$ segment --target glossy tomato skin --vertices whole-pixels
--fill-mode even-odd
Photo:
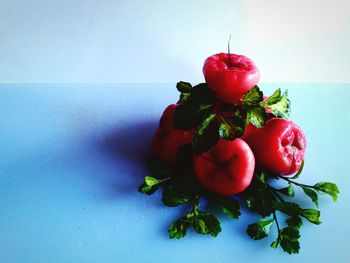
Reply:
[[[207,189],[218,194],[225,195],[230,195],[239,193],[245,190],[250,184],[254,173],[255,163],[254,156],[249,146],[241,139],[237,139],[230,141],[220,140],[211,150],[205,153],[200,156],[196,155],[194,157],[194,170],[197,177],[203,186]]]
[[[305,155],[306,145],[306,140],[305,135],[299,127],[295,124],[292,121],[278,118],[273,118],[266,123],[264,127],[258,128],[252,125],[248,125],[242,139],[246,141],[254,153],[257,165],[262,167],[271,172],[282,175],[290,175],[296,173],[300,168]]]
[[[179,160],[179,155],[178,153],[179,147],[190,143],[193,135],[193,131],[185,131],[178,129],[173,129],[174,116],[174,112],[178,104],[170,104],[165,110],[160,120],[159,127],[156,132],[154,136],[152,144],[154,153],[157,158],[167,164],[172,166],[178,164]]]
[[[242,96],[257,84],[260,79],[260,72],[253,61],[248,57],[241,55],[222,53],[220,53],[209,57],[204,61],[203,72],[206,82],[220,100],[229,103],[237,103],[241,100]]]

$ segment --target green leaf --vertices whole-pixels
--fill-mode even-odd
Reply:
[[[299,241],[291,241],[287,239],[282,239],[280,243],[280,245],[284,251],[288,253],[289,254],[298,254],[300,249],[300,245]]]
[[[314,185],[314,187],[315,190],[322,192],[331,196],[334,202],[335,201],[336,201],[338,197],[339,191],[338,187],[336,184],[328,182],[320,182]]]
[[[305,194],[309,196],[311,199],[314,204],[315,202],[315,204],[318,208],[318,197],[317,192],[311,189],[306,187],[302,187],[303,190]]]
[[[283,228],[280,233],[280,244],[283,250],[288,253],[290,254],[294,254],[299,253],[300,245],[298,240],[300,237],[299,229],[291,227],[285,227],[287,228]]]
[[[271,247],[276,249],[279,245],[280,243],[279,239],[276,240],[271,243]]]
[[[150,195],[157,191],[160,186],[161,181],[153,177],[149,176],[145,176],[144,183],[142,184],[141,185],[138,190],[140,191],[138,192],[144,193]]]
[[[145,176],[145,183],[149,186],[153,186],[159,184],[160,182],[159,180],[153,177],[149,176]]]
[[[308,221],[314,224],[318,224],[317,225],[321,224],[320,217],[320,212],[319,210],[311,209],[303,209],[301,213],[301,216],[305,217]]]
[[[284,239],[288,239],[290,241],[296,241],[300,238],[300,234],[298,229],[296,228],[291,227],[288,227],[281,229],[281,238]]]
[[[160,185],[149,186],[145,183],[144,183],[139,186],[138,191],[145,194],[150,195],[157,191],[158,190]]]
[[[191,97],[191,93],[182,93],[181,92],[180,97],[179,99],[181,104],[183,104],[189,101],[190,97]]]
[[[259,128],[263,127],[268,118],[268,116],[264,108],[265,107],[259,106],[257,107],[252,107],[248,108],[246,118],[246,124],[251,123],[258,128]]]
[[[301,166],[298,172],[292,177],[289,179],[295,179],[299,178],[299,177],[301,174],[303,170],[304,166],[304,159],[301,164]]]
[[[290,227],[299,229],[303,224],[302,219],[298,216],[294,217],[291,217],[287,219],[286,220],[286,224]]]
[[[281,96],[281,89],[279,88],[270,96],[269,96],[267,100],[263,102],[263,105],[272,105],[276,103],[280,100]]]
[[[192,90],[192,85],[188,82],[181,81],[177,83],[176,86],[177,90],[182,93],[190,93]]]
[[[273,219],[262,219],[257,222],[249,225],[248,224],[247,233],[251,238],[255,240],[259,240],[264,238],[268,236],[272,225],[273,223]]]
[[[162,194],[162,201],[166,206],[173,207],[186,203],[190,200],[190,196],[187,195],[183,193],[178,192],[171,188],[169,189],[165,189]]]
[[[197,233],[204,234],[208,234],[215,237],[221,232],[221,228],[220,223],[216,217],[210,213],[199,211],[199,215],[195,217],[193,223],[193,227]]]
[[[199,218],[195,218],[193,223],[193,227],[197,233],[204,234],[208,234],[209,231],[204,221],[205,220],[203,220]]]
[[[193,214],[187,214],[189,215],[180,218],[172,223],[168,231],[169,235],[170,238],[172,239],[176,238],[177,239],[183,238],[186,235],[187,231],[191,226],[193,222]]]
[[[234,219],[239,219],[237,218],[241,215],[240,210],[240,206],[238,201],[231,197],[218,195],[219,194],[209,193],[207,195],[208,200],[214,204],[222,209],[223,213],[230,217]]]
[[[261,172],[257,177],[259,182],[263,184],[264,186],[266,183],[266,177],[269,175],[265,172]]]
[[[237,117],[233,116],[235,117],[222,118],[222,120],[220,124],[219,131],[220,138],[230,141],[234,140],[233,139],[241,137],[243,135],[245,127],[245,123],[244,122],[241,118]]]
[[[278,117],[287,119],[289,117],[290,111],[290,102],[288,98],[288,94],[286,90],[276,103],[272,104],[266,104],[266,107],[270,109],[275,116]]]
[[[216,98],[213,92],[206,83],[201,83],[193,87],[191,98],[191,103],[198,106],[204,104],[213,104],[216,99]]]
[[[294,197],[295,193],[292,185],[290,184],[292,183],[289,183],[288,187],[287,187],[280,189],[276,190],[283,194],[290,197]]]
[[[266,189],[262,188],[254,187],[254,186],[250,188],[249,193],[249,194],[246,199],[246,205],[249,210],[253,212],[257,212],[259,214],[264,217],[269,216],[273,211],[274,210],[273,201],[271,197],[269,192]]]
[[[262,101],[263,99],[263,92],[258,88],[260,87],[256,86],[255,87],[249,90],[244,96],[243,101],[245,105],[250,106],[255,105]]]
[[[302,210],[300,206],[298,204],[290,202],[275,202],[275,208],[285,214],[291,216],[296,216],[300,215],[300,214]]]
[[[198,126],[207,115],[211,112],[212,104],[214,103],[215,99],[214,93],[211,90],[206,83],[202,83],[193,87],[190,96],[184,95],[180,97],[181,104],[176,107],[174,114],[174,128],[178,129],[189,130]]]
[[[209,150],[218,142],[219,138],[219,122],[218,122],[215,114],[209,114],[205,120],[201,123],[194,134],[193,138],[192,139],[192,148],[194,152],[195,153],[199,155]]]

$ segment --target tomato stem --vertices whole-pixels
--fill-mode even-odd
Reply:
[[[230,67],[234,67],[233,66],[231,58],[230,48],[231,34],[229,36],[228,45],[228,49],[229,63]]]

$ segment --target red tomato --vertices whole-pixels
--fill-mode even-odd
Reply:
[[[253,61],[247,57],[241,55],[222,53],[220,53],[209,57],[205,60],[203,68],[203,74],[208,85],[214,92],[218,98],[225,102],[231,103],[235,103],[239,102],[243,95],[256,85],[260,79],[260,72]]]
[[[250,184],[254,173],[255,163],[254,156],[249,146],[241,139],[236,139],[232,141],[221,140],[209,151],[200,156],[196,155],[194,157],[194,170],[197,177],[203,186],[213,192],[223,195],[230,195],[239,193],[245,190]]]
[[[300,169],[302,161],[303,161],[306,147],[306,139],[304,134],[300,128],[290,120],[281,119],[277,118],[273,118],[266,123],[264,127],[260,128],[257,128],[251,124],[247,126],[245,133],[242,138],[244,140],[249,144],[254,154],[257,164],[271,172],[283,175],[288,175],[296,173]]]
[[[178,151],[179,147],[190,143],[193,135],[193,131],[185,131],[178,129],[173,129],[174,116],[174,112],[177,105],[173,104],[167,107],[164,112],[160,120],[160,125],[153,139],[153,149],[155,154],[157,158],[169,165],[175,165],[178,163],[179,159]]]

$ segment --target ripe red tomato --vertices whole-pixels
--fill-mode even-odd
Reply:
[[[214,92],[218,98],[227,103],[235,103],[239,102],[243,95],[256,85],[260,79],[260,72],[253,61],[246,56],[233,54],[220,53],[209,57],[205,60],[203,68],[203,74],[208,85]]]
[[[254,155],[247,143],[240,139],[236,139],[232,141],[221,140],[209,151],[199,156],[197,155],[194,156],[194,170],[197,177],[204,187],[213,192],[223,195],[230,195],[239,193],[245,190],[250,184],[254,173],[255,163]]]
[[[153,139],[153,149],[155,154],[158,159],[169,165],[176,165],[179,160],[179,156],[178,151],[179,147],[190,143],[193,135],[193,131],[185,131],[178,129],[173,129],[174,116],[174,112],[177,105],[175,104],[170,104],[165,110],[160,120],[160,124]]]
[[[258,128],[252,125],[247,126],[245,133],[242,138],[244,140],[249,144],[254,154],[257,164],[271,172],[283,175],[288,175],[296,173],[300,168],[304,157],[306,146],[306,139],[304,134],[300,128],[290,120],[281,119],[277,118],[273,118],[266,123],[264,127]]]

